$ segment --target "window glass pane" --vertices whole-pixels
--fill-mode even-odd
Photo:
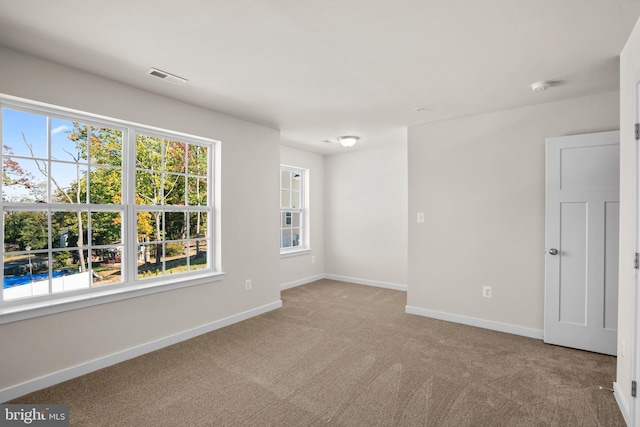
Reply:
[[[137,213],[137,224],[138,242],[148,242],[161,240],[161,233],[160,224],[161,212],[156,212],[142,211]]]
[[[52,211],[52,246],[55,248],[70,248],[87,247],[89,235],[88,232],[88,216],[87,212],[76,211]]]
[[[87,165],[56,162],[51,162],[51,181],[52,189],[51,201],[55,203],[87,203],[87,181],[88,169]],[[79,185],[79,193],[77,190]]]
[[[170,242],[165,244],[166,258],[165,274],[171,274],[182,273],[188,270],[187,266],[188,262],[187,256],[185,250],[187,242],[181,241],[179,242]]]
[[[42,276],[37,274],[39,267],[41,257],[31,252],[27,254],[18,254],[4,252],[4,271],[3,288],[5,300],[10,300],[37,295],[48,294],[48,284],[45,286],[37,286],[34,293],[34,289],[32,283],[47,277],[48,271]]]
[[[193,144],[188,145],[188,173],[194,175],[207,176],[208,154],[208,149],[209,148]]]
[[[208,262],[207,253],[209,244],[209,240],[199,239],[194,241],[190,241],[189,251],[190,261],[189,259],[190,270],[198,270],[203,269],[208,267]]]
[[[207,206],[207,179],[198,177],[188,177],[188,204],[192,206]]]
[[[207,230],[207,212],[193,212],[189,214],[189,238],[197,238],[208,237]]]
[[[165,170],[171,172],[186,173],[186,143],[177,141],[165,140]]]
[[[162,205],[185,205],[186,190],[185,181],[185,176],[173,174],[165,174],[164,192],[162,194]]]
[[[92,212],[91,216],[92,238],[92,244],[97,245],[110,245],[122,242],[122,213],[120,212],[98,211],[100,212]]]
[[[91,164],[118,166],[122,166],[122,131],[117,129],[112,129],[104,127],[91,127],[91,141],[90,148]]]
[[[48,248],[48,213],[45,211],[11,211],[5,213],[4,220],[4,252],[44,249]]]
[[[5,300],[12,300],[27,297],[45,295],[49,294],[49,261],[46,252],[29,251],[27,254],[11,254],[5,253],[4,258],[5,263],[3,288]]]
[[[33,160],[8,157],[3,157],[3,197],[6,201],[13,202],[39,202],[46,201],[46,175],[42,175],[38,170],[39,165],[42,169],[44,165],[42,161],[37,162]]]
[[[292,229],[291,230],[291,246],[297,247],[295,246],[300,246],[300,229],[298,228],[294,228]]]
[[[101,204],[122,204],[122,176],[121,169],[117,168],[103,167],[95,167],[91,169],[89,188],[89,199],[90,203]]]
[[[163,244],[159,243],[155,244],[144,244],[140,246],[140,250],[138,262],[138,278],[147,278],[162,275],[163,273],[163,269],[164,251]]]
[[[284,228],[291,226],[291,212],[281,212],[281,227]]]
[[[76,246],[78,229],[77,224],[77,212],[68,211],[54,211],[51,216],[52,224],[52,248],[66,248],[70,246]]]
[[[297,190],[299,191],[301,187],[300,188],[301,178],[301,173],[299,172],[294,172],[292,178],[292,189]]]
[[[47,158],[47,137],[46,116],[34,114],[7,109],[3,109],[2,150],[3,154],[13,154],[26,157],[30,157]]]
[[[300,198],[301,194],[299,191],[291,191],[291,207],[294,208],[300,208],[301,206],[301,202]]]
[[[165,233],[165,240],[177,240],[186,238],[187,214],[186,212],[166,212],[165,215],[164,229]]]
[[[138,134],[136,137],[136,167],[140,169],[159,171],[162,170],[162,153],[163,141],[159,138]]]
[[[281,190],[281,208],[290,208],[291,206],[290,191],[288,190]]]
[[[301,214],[298,212],[294,212],[290,215],[292,215],[291,222],[292,227],[298,228],[301,227]]]
[[[95,286],[99,286],[122,282],[122,258],[123,250],[122,246],[115,246],[111,247],[94,249],[94,256],[92,260],[92,268],[95,275],[99,276],[98,278],[94,277],[93,284]]]
[[[88,160],[87,131],[89,131],[87,126],[81,123],[54,118],[51,118],[51,158],[57,160],[86,164]]]
[[[284,189],[290,189],[291,187],[291,172],[288,170],[281,170],[281,188]]]
[[[162,186],[162,175],[157,172],[136,171],[136,204],[160,205],[162,201],[162,194],[161,190]]]
[[[81,270],[71,267],[69,268],[62,268],[54,271],[52,282],[51,284],[53,293],[57,293],[88,288],[92,285],[92,272],[85,269]],[[84,255],[88,258],[88,253]]]
[[[291,247],[292,245],[292,234],[290,229],[285,229],[281,230],[281,247],[284,248]]]

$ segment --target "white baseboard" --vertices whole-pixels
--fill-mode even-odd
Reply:
[[[290,282],[280,285],[280,290],[284,290],[303,285],[325,278],[326,277],[323,274],[317,275],[302,279]]]
[[[248,319],[282,307],[282,301],[278,300],[272,303],[234,315],[188,330],[102,357],[31,380],[0,390],[0,402],[5,402],[24,395],[80,376],[139,356],[177,343]]]
[[[337,275],[329,274],[325,274],[324,278],[332,280],[341,281],[351,283],[376,287],[396,290],[403,291],[407,292],[407,285],[404,285],[386,282],[376,281]]]
[[[620,410],[627,426],[631,426],[630,412],[625,399],[624,400],[624,395],[617,381],[613,383],[614,396]]]
[[[471,317],[453,314],[420,308],[407,305],[404,311],[409,314],[413,314],[431,318],[483,328],[532,338],[539,339],[544,339],[544,334],[543,330],[529,328]]]

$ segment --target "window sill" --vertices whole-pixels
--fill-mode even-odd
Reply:
[[[225,272],[217,272],[204,275],[194,276],[176,283],[174,278],[147,283],[139,281],[132,285],[124,285],[101,289],[93,288],[91,291],[66,295],[57,293],[58,298],[35,301],[24,300],[0,308],[0,324],[4,324],[33,318],[117,301],[203,284],[223,280]]]
[[[293,257],[307,254],[311,253],[311,249],[309,248],[300,248],[302,249],[285,250],[280,252],[280,257],[283,258]]]

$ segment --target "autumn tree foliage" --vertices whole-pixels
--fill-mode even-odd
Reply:
[[[2,181],[3,187],[15,185],[22,186],[28,189],[32,188],[33,175],[21,167],[19,163],[12,159],[10,156],[13,152],[10,146],[3,145],[3,152],[4,152],[10,155],[3,157],[2,166]],[[3,199],[6,197],[3,193]]]
[[[85,210],[59,208],[50,214],[54,240],[60,234],[67,233],[69,246],[76,248],[78,269],[85,272],[88,267],[85,251],[87,245],[122,245],[122,212],[116,206],[121,204],[123,199],[123,133],[119,130],[72,122],[72,127],[64,131],[66,136],[63,153],[47,159],[37,156],[32,143],[22,134],[22,140],[32,157],[33,171],[25,171],[21,164],[12,160],[6,153],[11,153],[11,147],[4,147],[3,168],[3,184],[27,188],[34,193],[34,201],[47,201],[53,205],[80,204],[90,206]],[[201,212],[187,212],[178,208],[168,211],[159,207],[207,206],[208,147],[139,133],[136,137],[135,180],[135,201],[139,207],[136,219],[137,238],[139,245],[155,249],[155,264],[161,264],[163,256],[162,242],[169,240],[184,242],[188,239],[197,239],[206,233],[206,215]],[[33,247],[47,243],[47,217],[36,208],[30,211],[15,212],[5,224],[5,236],[16,242],[23,242]],[[200,255],[200,241],[196,240],[196,254]],[[40,184],[35,185],[34,174],[39,176]]]

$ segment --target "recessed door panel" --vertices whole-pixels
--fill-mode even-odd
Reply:
[[[587,211],[588,205],[584,203],[562,203],[560,207],[560,228],[561,232],[559,249],[560,261],[560,284],[559,289],[560,307],[559,318],[560,322],[582,325],[586,325],[587,281],[587,231]]]

